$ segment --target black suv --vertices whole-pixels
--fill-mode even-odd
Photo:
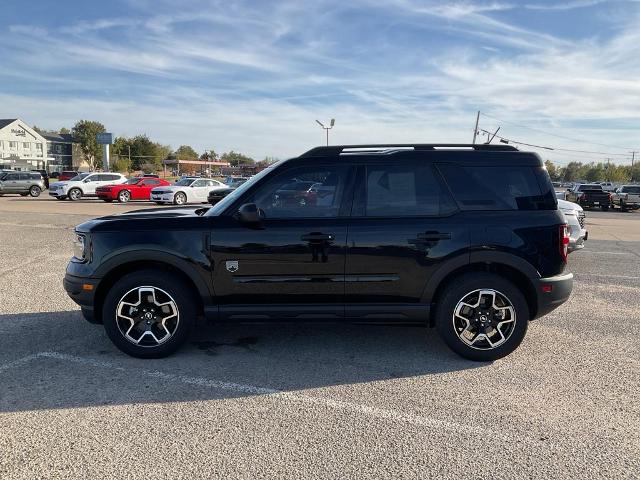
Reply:
[[[68,265],[64,285],[71,298],[79,304],[87,321],[104,324],[107,334],[121,350],[136,357],[160,357],[173,353],[185,340],[200,316],[213,321],[277,320],[303,321],[410,322],[436,327],[446,343],[459,354],[472,360],[493,360],[511,353],[522,341],[530,321],[549,312],[567,300],[572,290],[573,275],[565,272],[569,235],[548,175],[539,156],[507,146],[418,144],[318,147],[294,159],[279,162],[259,173],[211,208],[159,208],[99,218],[77,226],[74,257]]]

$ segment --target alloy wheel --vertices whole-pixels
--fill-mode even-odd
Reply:
[[[454,310],[452,318],[454,330],[459,339],[469,347],[480,350],[489,350],[499,347],[507,341],[513,332],[516,324],[516,313],[513,305],[507,296],[493,289],[479,289],[468,293],[458,302]]]
[[[186,197],[184,193],[180,192],[175,195],[175,204],[180,205],[186,203]]]
[[[178,307],[174,299],[165,291],[159,288],[151,286],[141,286],[130,290],[121,297],[116,309],[116,321],[119,331],[127,340],[135,345],[143,347],[154,347],[165,343],[175,334],[180,320]]]
[[[127,203],[130,200],[131,196],[130,192],[126,190],[124,190],[119,193],[118,198],[119,202],[123,203]]]

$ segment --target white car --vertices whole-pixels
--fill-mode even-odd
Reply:
[[[219,187],[227,187],[222,183],[213,179],[193,177],[184,177],[172,185],[153,188],[150,196],[150,200],[158,204],[172,203],[178,205],[189,203],[206,203],[209,192],[214,188]]]
[[[56,182],[49,185],[49,195],[54,197],[59,200],[67,199],[74,201],[78,200],[84,196],[96,196],[96,188],[100,186],[112,184],[120,184],[127,181],[127,177],[118,173],[106,172],[102,173],[89,172],[78,175],[67,181]]]
[[[568,251],[571,252],[575,250],[581,249],[584,247],[584,243],[588,238],[588,232],[585,225],[585,214],[583,209],[580,205],[560,199],[558,199],[558,207],[563,213],[570,230],[570,239]]]

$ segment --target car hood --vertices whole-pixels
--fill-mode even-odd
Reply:
[[[557,200],[559,209],[563,210],[564,211],[583,211],[583,208],[579,205],[575,203],[560,199]]]
[[[75,182],[67,181],[59,181],[51,183],[50,182],[50,187],[65,186],[71,184],[78,184],[82,182],[78,182],[74,181]]]
[[[189,186],[185,186],[167,185],[163,185],[165,186],[160,186],[154,187],[151,191],[157,190],[170,191],[179,191],[177,190],[192,188]]]
[[[87,233],[91,232],[108,231],[156,230],[160,233],[165,230],[173,228],[180,228],[193,221],[200,222],[209,217],[203,217],[203,215],[210,207],[191,207],[167,207],[147,209],[133,211],[101,217],[82,223],[76,227],[76,231]]]

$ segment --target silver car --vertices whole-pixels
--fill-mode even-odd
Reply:
[[[558,199],[558,207],[563,213],[569,227],[570,233],[569,252],[584,248],[584,243],[588,238],[588,232],[586,228],[585,219],[586,218],[584,210],[580,205],[560,199]]]
[[[40,173],[36,172],[24,172],[12,171],[10,172],[4,172],[0,174],[0,195],[11,194],[19,194],[23,196],[29,195],[33,197],[38,197],[45,188],[45,183]]]

